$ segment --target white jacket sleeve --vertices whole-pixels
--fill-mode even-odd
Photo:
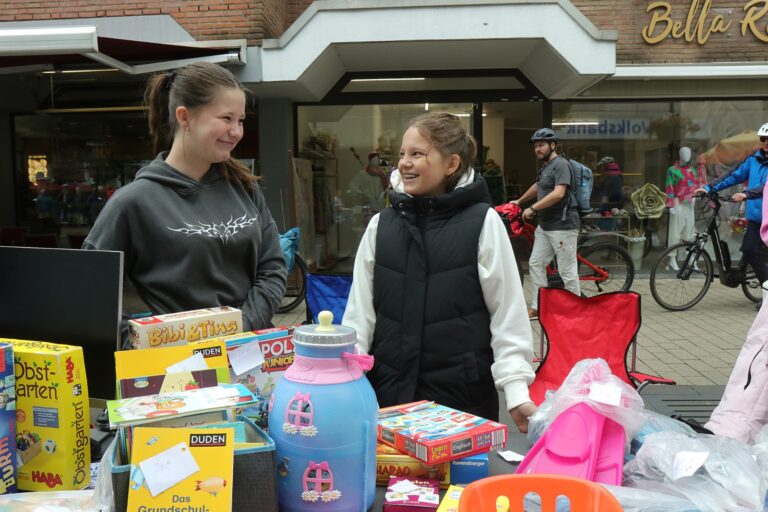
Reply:
[[[349,326],[355,329],[358,341],[357,346],[359,353],[367,354],[371,346],[376,318],[373,303],[373,275],[375,260],[375,251],[379,214],[375,214],[370,220],[359,245],[354,264],[352,286],[341,325]]]
[[[508,411],[525,402],[530,401],[528,387],[534,378],[532,363],[533,348],[532,333],[527,313],[524,295],[513,250],[502,221],[493,209],[489,209],[480,234],[478,253],[478,271],[485,302],[490,314],[491,344],[495,360],[491,369],[497,389],[504,391]]]

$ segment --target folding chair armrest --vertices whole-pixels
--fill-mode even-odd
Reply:
[[[634,371],[629,373],[630,378],[637,384],[637,388],[638,394],[646,386],[649,384],[657,384],[676,385],[676,381],[666,378],[643,373],[641,372]]]

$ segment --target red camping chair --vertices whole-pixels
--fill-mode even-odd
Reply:
[[[539,321],[542,327],[542,346],[544,335],[548,342],[548,348],[536,372],[536,376],[529,390],[531,398],[537,405],[544,401],[546,390],[557,390],[574,365],[582,359],[601,358],[606,361],[612,373],[638,390],[650,383],[675,384],[673,380],[646,374],[636,371],[636,337],[641,325],[640,295],[635,292],[613,292],[590,297],[580,297],[564,289],[541,288],[539,292]],[[630,365],[627,364],[627,355],[631,348]]]

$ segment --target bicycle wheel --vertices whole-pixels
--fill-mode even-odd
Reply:
[[[689,242],[681,242],[670,247],[663,252],[652,268],[650,276],[650,288],[653,298],[661,307],[673,311],[682,311],[690,308],[699,302],[707,292],[712,280],[713,272],[713,266],[709,254],[703,250],[699,251]],[[670,265],[670,257],[675,258],[679,270],[674,270]]]
[[[634,277],[634,267],[631,257],[625,248],[609,243],[599,243],[585,248],[578,253],[582,257],[578,262],[579,281],[581,292],[584,296],[593,296],[601,293],[630,290]]]
[[[297,253],[295,253],[294,267],[289,273],[287,279],[286,292],[282,301],[277,310],[277,314],[283,314],[291,311],[297,307],[305,298],[306,290],[306,279],[307,267],[302,257]]]
[[[754,270],[750,264],[747,264],[745,271],[745,279],[742,283],[741,287],[744,294],[750,301],[757,303],[762,300],[762,286]]]

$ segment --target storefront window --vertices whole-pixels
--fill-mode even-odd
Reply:
[[[138,170],[154,158],[152,143],[148,130],[146,114],[141,108],[129,111],[122,111],[21,115],[14,117],[14,125],[18,224],[30,233],[41,234],[51,238],[50,243],[40,235],[27,241],[17,240],[18,245],[35,243],[39,239],[51,246],[79,248],[105,203],[117,189],[133,181]],[[246,122],[245,133],[253,133],[241,141],[236,150],[242,162],[258,174],[258,159],[256,121],[250,115]]]
[[[311,185],[310,201],[296,201],[293,218],[308,220],[302,231],[302,252],[316,268],[340,272],[351,272],[357,247],[369,220],[386,206],[385,191],[391,171],[396,168],[403,131],[408,121],[414,117],[427,111],[449,112],[458,115],[471,133],[472,121],[472,104],[421,104],[380,105],[302,106],[298,108],[298,159],[294,167],[297,172],[311,174],[302,180]]]
[[[14,121],[17,170],[17,193],[19,224],[29,226],[33,232],[53,234],[62,240],[61,246],[75,245],[88,231],[104,204],[117,188],[133,180],[136,172],[151,156],[151,143],[147,135],[146,117],[143,111],[122,112],[31,115],[16,116]]]
[[[570,157],[580,161],[595,171],[592,204],[604,218],[588,219],[583,223],[589,229],[613,230],[634,234],[644,230],[653,240],[652,246],[664,248],[667,244],[669,220],[667,212],[659,219],[641,222],[634,213],[631,194],[648,182],[664,191],[669,169],[679,158],[679,148],[690,147],[692,165],[704,181],[711,182],[729,172],[758,147],[757,129],[768,117],[768,102],[759,100],[731,101],[713,101],[643,102],[594,103],[590,102],[558,102],[553,104],[553,126],[561,136],[561,149]],[[617,176],[609,176],[598,163],[606,157],[613,157],[621,172],[618,184],[622,193],[616,198]],[[738,230],[729,230],[726,223],[720,230],[737,258],[741,236]],[[729,222],[743,214],[735,204],[727,204],[721,212],[724,222]],[[703,219],[709,214],[702,203],[695,211],[697,228],[702,228]],[[618,217],[611,215],[611,210],[620,212]]]

